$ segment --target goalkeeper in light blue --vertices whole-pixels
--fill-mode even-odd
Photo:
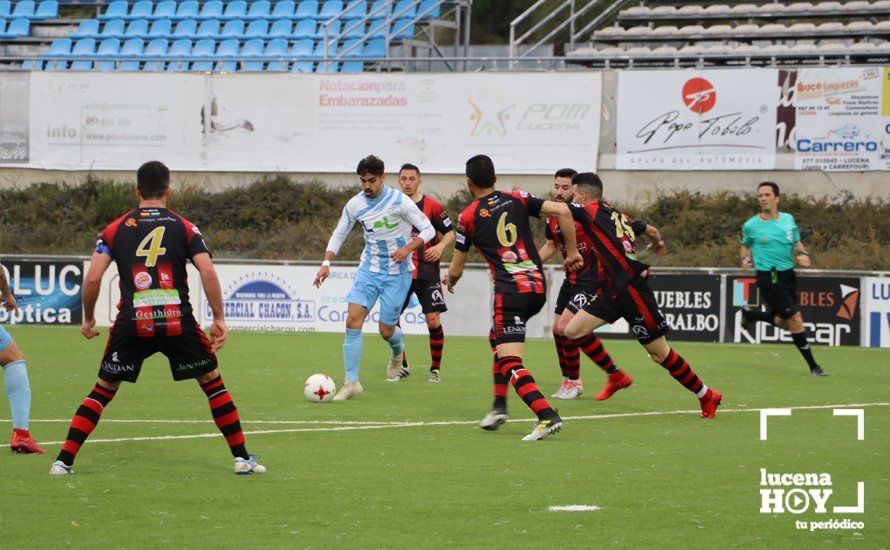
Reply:
[[[345,382],[333,400],[344,400],[360,395],[363,391],[359,379],[359,366],[362,353],[362,327],[370,311],[379,299],[380,303],[379,332],[392,350],[386,380],[396,382],[410,376],[410,370],[402,366],[404,343],[401,327],[397,326],[401,309],[411,285],[413,265],[411,259],[412,253],[434,237],[435,229],[427,218],[408,197],[398,190],[385,186],[385,168],[382,160],[372,155],[361,160],[356,168],[363,189],[347,203],[327,246],[324,260],[313,283],[318,289],[330,274],[330,265],[354,225],[359,222],[364,232],[365,245],[353,285],[347,296],[348,308],[343,354],[345,367]],[[418,234],[412,237],[414,229]]]

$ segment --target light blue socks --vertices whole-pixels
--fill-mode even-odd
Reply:
[[[362,331],[359,329],[351,329],[347,328],[343,348],[343,354],[345,369],[345,379],[348,381],[359,381],[359,365],[361,360],[363,339],[362,338]]]
[[[23,430],[29,430],[29,418],[31,402],[31,391],[25,361],[21,360],[10,363],[3,368],[4,372],[5,386],[6,392],[10,402],[11,413],[14,429]]]
[[[390,347],[392,352],[392,356],[400,356],[404,351],[404,344],[403,333],[401,327],[396,326],[394,330],[393,336],[388,340],[386,340]]]

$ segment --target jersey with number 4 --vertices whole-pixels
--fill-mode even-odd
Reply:
[[[613,293],[620,293],[625,289],[631,280],[648,270],[648,265],[637,260],[636,255],[636,237],[633,227],[636,223],[601,199],[584,206],[572,203],[570,207],[574,220],[580,224],[584,232],[591,242],[596,256],[601,286],[605,287]]]
[[[117,322],[134,321],[139,337],[177,336],[182,333],[182,319],[192,320],[192,307],[189,301],[186,268],[186,261],[201,253],[209,253],[198,227],[167,208],[135,208],[99,232],[96,251],[110,256],[117,265],[121,297]]]
[[[456,249],[466,253],[474,244],[490,266],[496,293],[526,293],[545,294],[546,288],[542,267],[529,223],[529,216],[539,217],[544,200],[520,191],[508,193],[496,191],[490,194],[475,200],[459,215],[456,237]]]

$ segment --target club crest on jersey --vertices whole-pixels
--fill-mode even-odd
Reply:
[[[135,227],[139,224],[138,223],[135,218],[128,218],[125,223],[125,226],[130,227]]]
[[[152,282],[152,278],[150,274],[146,272],[142,271],[134,275],[134,283],[136,287],[141,290],[147,289],[151,286]]]
[[[484,218],[487,218],[491,216],[490,212],[486,209],[484,208],[479,211],[479,215]]]

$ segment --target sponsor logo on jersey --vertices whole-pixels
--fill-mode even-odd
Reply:
[[[153,280],[150,274],[144,271],[137,273],[134,277],[134,283],[136,287],[141,290],[145,290],[149,288],[152,284]]]

